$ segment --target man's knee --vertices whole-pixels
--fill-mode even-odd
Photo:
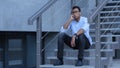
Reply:
[[[59,33],[58,37],[59,39],[63,39],[65,35],[65,34],[66,33],[63,32]]]
[[[83,33],[79,35],[79,39],[83,39],[85,37],[84,33]]]

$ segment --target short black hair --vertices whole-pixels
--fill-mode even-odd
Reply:
[[[80,12],[81,12],[81,8],[78,6],[73,6],[72,9],[73,11],[76,7],[79,11]]]

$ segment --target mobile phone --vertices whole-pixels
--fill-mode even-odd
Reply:
[[[75,19],[74,15],[71,16]]]

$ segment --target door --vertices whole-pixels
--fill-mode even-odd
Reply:
[[[26,68],[26,53],[25,48],[26,50],[25,41],[25,35],[20,33],[21,34],[12,33],[8,33],[6,34],[6,38],[5,43],[6,41],[5,50],[5,59],[4,57],[5,61],[4,60],[5,63],[5,68]]]

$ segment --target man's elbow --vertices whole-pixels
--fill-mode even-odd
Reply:
[[[68,27],[67,26],[63,26],[63,29],[68,29]]]

